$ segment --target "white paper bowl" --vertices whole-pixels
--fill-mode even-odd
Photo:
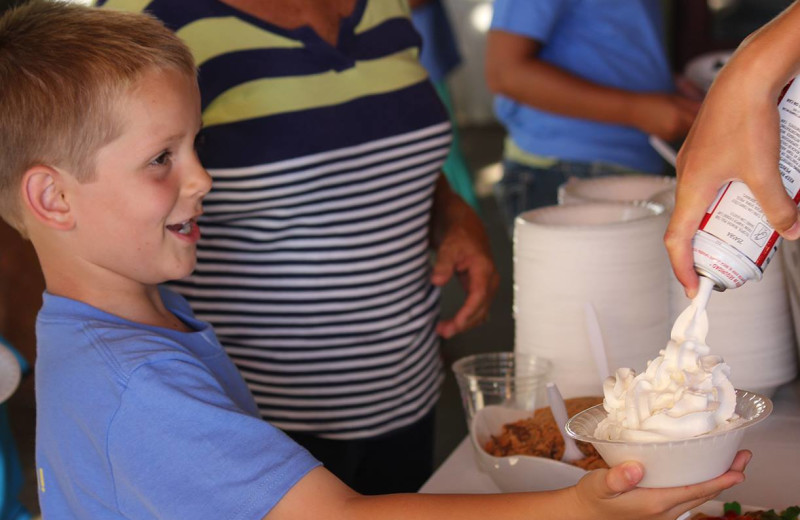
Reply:
[[[638,461],[645,467],[645,474],[639,486],[657,488],[689,485],[715,478],[728,470],[737,452],[745,430],[766,418],[772,412],[772,402],[768,397],[736,389],[737,401],[735,412],[745,420],[730,429],[679,441],[654,442],[612,441],[596,439],[594,434],[597,424],[608,415],[600,404],[576,415],[567,422],[566,431],[575,439],[591,443],[611,467],[627,461]]]
[[[725,50],[706,53],[696,57],[689,61],[684,70],[684,76],[704,91],[708,91],[716,76],[721,69],[727,62],[733,53],[733,50]]]
[[[676,182],[674,177],[664,176],[630,174],[626,175],[608,176],[583,179],[573,178],[559,187],[557,196],[559,204],[574,204],[590,202],[605,202],[609,201],[626,202],[648,201],[655,195],[668,189],[674,188]]]
[[[502,431],[503,425],[530,417],[534,411],[514,409],[501,406],[487,406],[476,413],[471,430],[471,437],[478,465],[481,470],[488,474],[501,491],[510,493],[515,492],[542,491],[558,489],[574,485],[587,472],[576,466],[547,458],[523,455],[496,457],[489,454],[483,448],[490,439],[492,434],[497,434]]]
[[[628,227],[630,222],[664,214],[664,208],[658,204],[645,201],[594,201],[582,204],[555,206],[547,206],[522,213],[515,219],[515,231],[517,232],[532,228],[550,229],[558,232],[583,231],[601,232],[606,229],[619,233],[618,229]]]
[[[675,203],[675,195],[676,197],[675,186],[664,190],[655,194],[647,200],[649,201],[663,206],[667,214],[671,215],[674,209]]]

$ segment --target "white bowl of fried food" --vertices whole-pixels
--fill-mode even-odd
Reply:
[[[586,457],[572,463],[560,461],[564,451],[564,441],[558,430],[549,407],[531,411],[522,410],[501,406],[487,406],[478,411],[474,418],[470,432],[479,468],[490,476],[501,491],[510,492],[543,491],[567,487],[575,484],[590,469],[607,466],[589,443],[579,443],[579,447]],[[600,397],[566,399],[569,416],[601,401]]]

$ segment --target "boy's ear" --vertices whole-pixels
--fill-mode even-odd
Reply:
[[[74,216],[70,209],[66,188],[67,179],[64,178],[64,174],[49,166],[39,165],[31,168],[24,174],[22,184],[22,192],[25,205],[35,219],[47,226],[55,229],[64,230],[71,229],[74,225]]]

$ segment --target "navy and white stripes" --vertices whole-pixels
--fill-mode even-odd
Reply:
[[[265,418],[277,426],[291,430],[310,431],[335,439],[377,435],[413,421],[427,411],[438,395],[441,367],[433,325],[438,312],[438,292],[429,283],[428,227],[432,189],[449,146],[449,125],[445,123],[407,134],[297,160],[238,170],[211,171],[215,185],[205,204],[207,215],[200,221],[203,234],[196,272],[175,287],[189,299],[198,318],[211,322],[226,349],[243,374]]]
[[[369,438],[411,424],[430,411],[437,398],[442,377],[435,326],[438,316],[438,290],[430,284],[429,231],[432,195],[451,140],[449,119],[417,58],[419,39],[411,24],[405,0],[358,0],[354,15],[342,21],[339,43],[332,47],[306,28],[288,30],[270,25],[216,0],[195,0],[183,10],[165,0],[107,0],[106,7],[150,11],[183,37],[198,60],[204,127],[199,155],[215,181],[204,203],[197,267],[193,275],[172,285],[189,300],[198,318],[212,323],[222,343],[247,382],[265,419],[282,428],[337,439]]]

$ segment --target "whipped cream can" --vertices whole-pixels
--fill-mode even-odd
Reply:
[[[713,280],[717,290],[739,287],[749,280],[760,280],[765,269],[776,252],[781,241],[780,235],[771,227],[755,197],[746,185],[739,181],[732,181],[721,188],[716,198],[709,207],[693,240],[695,270],[701,275]],[[778,104],[781,139],[779,169],[785,189],[796,203],[800,202],[800,81],[793,81],[784,90]]]

